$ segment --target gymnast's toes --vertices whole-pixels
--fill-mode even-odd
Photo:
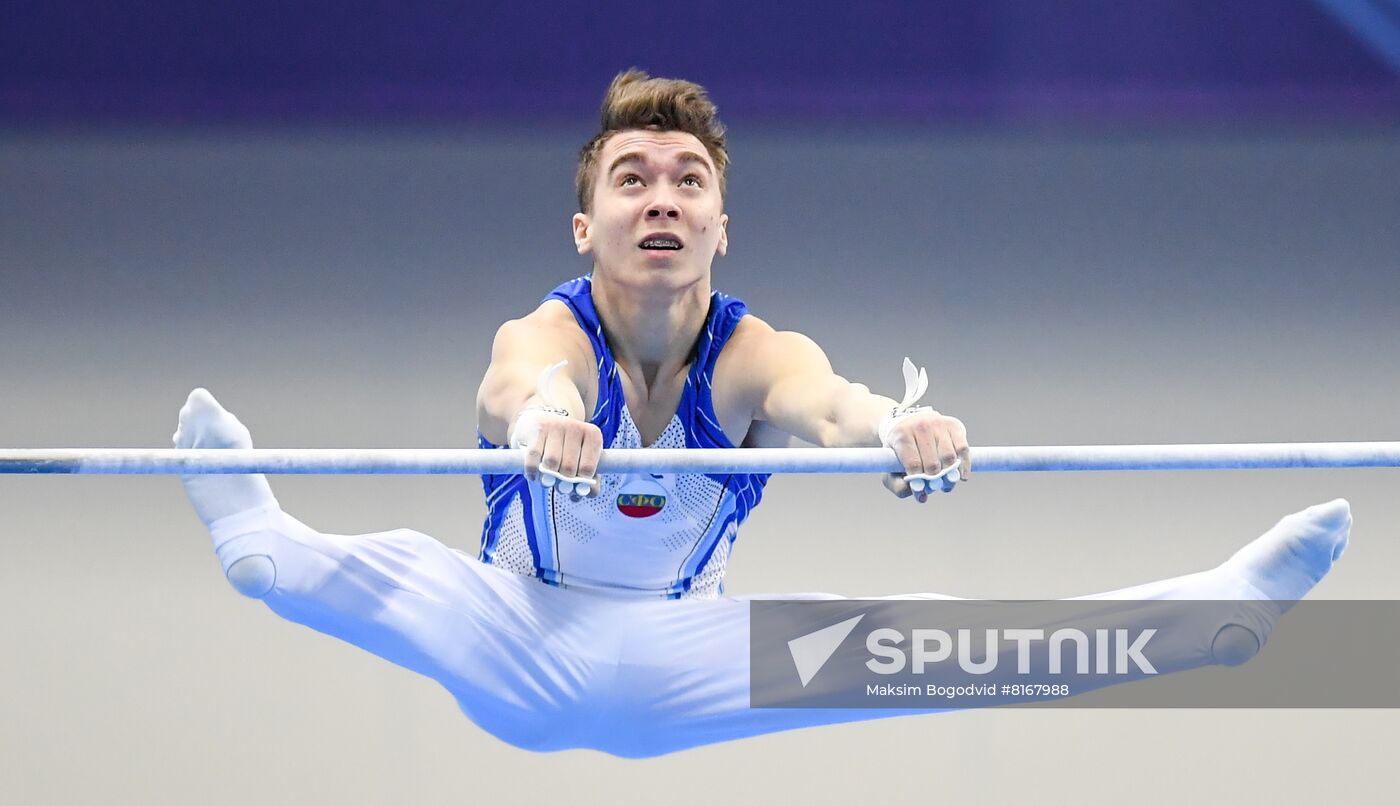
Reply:
[[[270,593],[276,581],[276,566],[268,555],[250,555],[241,558],[230,565],[226,572],[227,579],[238,592],[250,598],[260,599]]]
[[[201,387],[192,390],[180,411],[177,430],[172,438],[176,448],[252,448],[251,435],[247,428],[232,414],[225,409],[206,389]]]

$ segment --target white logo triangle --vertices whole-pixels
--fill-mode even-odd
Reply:
[[[788,646],[798,673],[801,684],[804,688],[826,663],[865,614],[861,614],[845,621],[821,629],[789,641]]]

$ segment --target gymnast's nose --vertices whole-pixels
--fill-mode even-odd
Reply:
[[[657,194],[646,208],[646,216],[648,220],[679,220],[682,211],[669,194]]]

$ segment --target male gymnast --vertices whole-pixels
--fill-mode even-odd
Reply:
[[[883,479],[892,494],[921,501],[970,477],[973,462],[963,422],[916,403],[927,381],[906,362],[904,399],[896,402],[836,375],[821,348],[800,333],[775,330],[735,298],[711,289],[712,262],[727,251],[725,131],[702,87],[633,70],[617,75],[605,95],[599,132],[582,150],[576,180],[579,210],[571,220],[576,250],[592,259],[591,273],[558,286],[534,311],[500,326],[478,397],[478,444],[527,448],[521,473],[483,477],[488,512],[476,558],[411,529],[352,536],[320,534],[282,511],[263,475],[182,477],[232,586],[286,618],[340,638],[442,683],[473,722],[507,742],[536,751],[586,747],[628,757],[649,756],[778,730],[909,713],[901,710],[765,709],[749,707],[749,598],[724,596],[723,580],[731,546],[769,478],[762,474],[596,474],[603,448],[785,446],[793,436],[822,447],[889,446],[905,469]],[[1086,598],[1240,600],[1239,617],[1178,643],[1172,670],[1246,659],[1264,643],[1276,617],[1320,580],[1346,545],[1351,521],[1348,504],[1340,499],[1290,515],[1215,569]],[[174,442],[180,448],[252,447],[249,431],[204,389],[195,389],[182,409]],[[840,599],[823,593],[790,597]],[[897,598],[947,598],[932,593]]]

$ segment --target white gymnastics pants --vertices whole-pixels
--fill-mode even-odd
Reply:
[[[485,564],[422,533],[406,529],[352,536],[321,534],[272,505],[226,518],[211,525],[215,548],[226,574],[245,594],[259,598],[281,617],[343,640],[439,682],[454,696],[463,712],[480,727],[508,743],[531,750],[591,748],[626,757],[654,756],[707,744],[795,728],[928,712],[903,709],[751,708],[749,704],[749,599],[842,599],[831,594],[782,594],[702,600],[624,599],[552,586]],[[1088,598],[1117,599],[1259,599],[1258,591],[1224,591],[1208,571]],[[1203,634],[1174,648],[1170,671],[1210,664],[1212,634]],[[1266,638],[1269,626],[1255,610],[1240,616]],[[243,571],[250,567],[270,570],[252,590]],[[931,594],[912,594],[893,599],[953,598]]]

